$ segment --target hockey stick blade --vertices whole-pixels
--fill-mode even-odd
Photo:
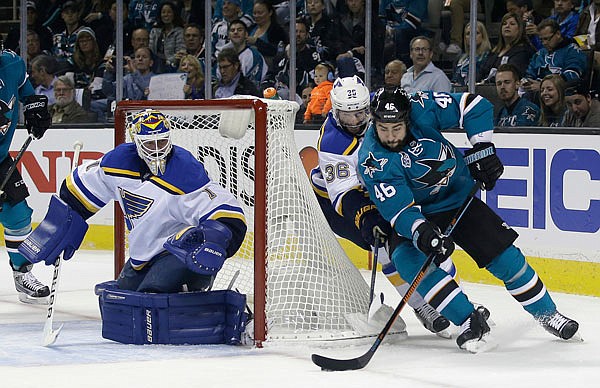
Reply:
[[[334,359],[314,354],[311,357],[313,363],[320,367],[324,371],[335,371],[356,370],[364,368],[368,363],[374,354],[375,353],[370,349],[368,352],[359,357],[351,359],[339,360],[341,359]]]
[[[55,330],[52,329],[52,323],[51,321],[47,321],[44,327],[43,340],[43,341],[42,345],[45,347],[50,346],[54,344],[64,325],[64,323],[62,324]]]

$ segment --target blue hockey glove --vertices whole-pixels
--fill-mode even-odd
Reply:
[[[440,231],[438,227],[429,221],[425,221],[417,227],[413,234],[413,244],[426,255],[435,254],[434,262],[438,266],[448,258],[454,252],[454,240],[449,236],[444,236]]]
[[[474,145],[472,149],[465,151],[465,161],[469,168],[471,174],[473,178],[482,183],[483,188],[488,191],[493,189],[497,181],[502,174],[504,170],[503,164],[496,154],[496,150],[494,144],[489,142],[482,142]]]
[[[44,95],[33,95],[28,97],[27,96],[24,106],[24,113],[25,125],[29,134],[33,135],[37,139],[42,138],[46,130],[51,126],[52,118],[48,110],[48,98]]]
[[[364,214],[361,219],[361,224],[359,229],[362,237],[369,245],[374,246],[375,244],[375,235],[378,234],[381,241],[385,241],[392,232],[392,228],[388,221],[385,220],[377,210],[374,207]]]
[[[190,226],[180,231],[167,239],[163,246],[168,251],[184,262],[189,269],[197,273],[205,275],[215,275],[222,267],[227,257],[227,248],[231,239],[232,235],[231,231],[224,225],[220,222],[212,220],[206,220],[196,227]]]
[[[53,265],[60,254],[64,252],[63,257],[66,260],[70,259],[79,247],[88,229],[88,225],[84,219],[74,210],[70,206],[57,196],[53,195],[50,202],[48,211],[45,217],[35,230],[19,245],[18,249],[20,253],[24,255],[26,259],[32,263],[36,263],[43,260],[46,265]]]

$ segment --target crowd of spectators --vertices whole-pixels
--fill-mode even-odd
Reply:
[[[116,24],[123,26],[123,99],[141,100],[152,98],[152,79],[162,74],[182,72],[181,97],[188,99],[206,98],[205,79],[212,80],[210,94],[216,99],[238,94],[263,96],[263,90],[273,86],[282,98],[289,98],[290,39],[288,35],[290,19],[289,4],[284,0],[213,0],[211,40],[204,42],[205,0],[124,0],[123,20],[117,21],[117,0],[27,0],[27,35],[21,40],[19,27],[13,28],[6,36],[4,47],[18,52],[22,43],[26,44],[28,70],[37,93],[49,96],[54,123],[106,121],[116,96]],[[328,97],[336,77],[370,76],[372,87],[400,86],[411,92],[422,90],[445,92],[466,90],[468,84],[470,63],[469,50],[471,29],[468,22],[469,0],[440,0],[451,17],[450,34],[440,37],[427,22],[431,0],[374,0],[372,13],[370,69],[366,69],[365,26],[365,0],[298,0],[297,4],[296,33],[296,100],[303,106],[297,121],[320,124],[330,108]],[[505,0],[502,12],[497,18],[497,35],[487,31],[490,26],[478,21],[476,27],[475,69],[477,86],[489,85],[495,92],[491,99],[496,109],[496,125],[504,126],[599,126],[600,104],[597,99],[600,69],[600,0]],[[207,68],[204,55],[208,43],[213,55],[211,68]]]

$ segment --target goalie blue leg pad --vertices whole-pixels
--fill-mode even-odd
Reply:
[[[429,268],[416,290],[428,303],[449,320],[456,325],[460,326],[474,310],[473,306],[458,285],[448,273],[432,264]],[[392,260],[402,279],[406,279],[412,282],[427,257],[420,251],[409,241],[405,240],[398,245],[394,250]]]
[[[189,269],[187,265],[175,256],[167,252],[162,252],[156,256],[140,270],[135,270],[132,266],[130,260],[126,263],[117,280],[119,288],[141,292],[170,293],[175,293],[181,291],[183,284],[187,284],[190,291],[206,290],[212,284],[213,276],[198,274]]]
[[[541,280],[534,269],[527,263],[524,256],[519,249],[512,245],[494,259],[491,263],[486,266],[486,269],[496,277],[504,282],[506,288],[513,297],[521,304],[524,309],[535,317],[546,316],[556,312],[556,306]]]
[[[115,280],[96,285],[95,292],[98,296],[102,320],[102,337],[125,344],[239,344],[248,319],[245,309],[247,296],[232,290],[159,294],[145,293],[119,289]]]
[[[2,212],[0,210],[0,222],[4,228],[4,237],[6,247],[11,263],[15,269],[30,263],[23,255],[19,253],[18,248],[22,241],[28,236],[31,231],[31,221],[32,209],[28,206],[27,202],[24,200],[13,205],[7,202],[3,204]]]

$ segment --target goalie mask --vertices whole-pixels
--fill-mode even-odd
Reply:
[[[158,110],[147,109],[135,115],[130,126],[130,132],[136,146],[137,152],[139,156],[148,166],[152,174],[159,176],[163,175],[166,170],[166,164],[167,158],[172,149],[171,134],[171,126],[169,120]]]
[[[332,114],[337,123],[346,131],[354,136],[361,136],[365,133],[370,117],[369,105],[370,97],[369,90],[357,75],[352,77],[339,78],[335,80],[330,96],[332,107]]]

